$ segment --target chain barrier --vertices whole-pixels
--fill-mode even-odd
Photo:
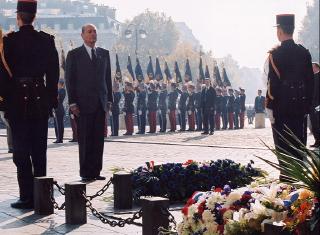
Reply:
[[[124,219],[111,216],[107,216],[102,214],[95,209],[92,205],[90,197],[86,196],[85,192],[80,192],[86,202],[86,207],[89,208],[93,215],[94,216],[99,219],[102,223],[110,225],[112,227],[116,227],[116,226],[120,227],[124,227],[127,224],[142,226],[142,224],[140,223],[135,222],[135,220],[142,218],[142,209],[138,210],[140,211],[135,212],[131,218]],[[113,218],[114,220],[109,219],[109,218]],[[109,183],[111,180],[108,182]]]
[[[101,189],[96,193],[95,194],[90,196],[86,196],[87,199],[91,201],[91,200],[95,198],[103,195],[107,190],[113,182],[113,178],[111,177],[107,183],[107,184],[104,185],[102,189]]]
[[[61,206],[59,206],[54,197],[54,190],[50,188],[50,198],[53,205],[54,209],[60,210],[64,210],[65,208],[65,202],[62,203]],[[57,187],[58,191],[63,195],[65,195],[65,189],[56,182],[58,181],[53,181],[53,185]]]
[[[170,212],[168,208],[163,208],[162,206],[161,211],[161,212],[164,216],[168,216],[169,223],[169,227],[173,228],[173,229],[175,232],[177,228],[177,224],[174,217],[171,212]],[[174,226],[171,226],[172,225]]]

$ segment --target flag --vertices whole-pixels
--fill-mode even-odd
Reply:
[[[166,79],[169,81],[173,80],[172,79],[171,73],[169,68],[167,62],[165,62],[165,67],[164,72],[166,76]]]
[[[190,66],[189,61],[189,59],[186,60],[185,71],[185,82],[192,81],[192,75]]]
[[[141,66],[138,58],[136,58],[136,62],[135,73],[137,80],[140,82],[144,80],[144,78]]]
[[[176,78],[176,83],[180,83],[182,82],[182,78],[179,68],[178,63],[176,60],[174,66],[174,71]]]
[[[205,77],[202,64],[202,57],[200,57],[199,68],[199,80],[202,81],[203,81]]]
[[[205,78],[210,78],[209,68],[207,64],[206,66],[205,73]]]
[[[217,65],[215,65],[214,68],[214,78],[217,85],[217,86],[222,87],[223,85],[221,78],[219,69]]]
[[[128,57],[127,65],[127,69],[131,76],[134,82],[135,79],[135,75],[134,74],[132,65],[130,55]]]
[[[162,71],[161,70],[160,63],[158,57],[156,59],[156,66],[155,77],[157,81],[159,81],[163,79]]]
[[[147,76],[153,80],[155,75],[154,72],[153,68],[152,59],[150,55],[149,57],[149,62],[147,68]]]
[[[116,80],[119,80],[117,81],[122,82],[122,74],[119,61],[118,56],[116,53],[116,72],[115,76]]]
[[[231,87],[231,83],[227,75],[226,70],[227,69],[223,68],[223,72],[222,76],[223,80],[223,84],[224,86],[228,86]]]

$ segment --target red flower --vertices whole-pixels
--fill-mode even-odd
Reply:
[[[223,216],[223,215],[227,210],[227,208],[224,208],[220,209],[220,212],[222,216]]]
[[[214,191],[215,192],[222,192],[223,190],[224,189],[217,187],[219,188],[215,188]]]
[[[193,163],[195,161],[188,159],[190,160],[188,160],[184,163],[182,164],[185,165],[189,165]]]
[[[242,196],[241,201],[243,202],[247,202],[252,198],[251,195],[245,194],[243,195]]]
[[[186,217],[188,214],[188,206],[187,205],[182,208],[182,212]]]
[[[217,232],[218,230],[220,234],[223,234],[224,232],[224,225],[218,225],[217,230]]]
[[[198,209],[199,216],[200,214],[201,216],[205,208],[205,203],[206,203],[204,200],[203,202],[199,204]]]

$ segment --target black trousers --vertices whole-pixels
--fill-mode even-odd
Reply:
[[[235,112],[234,115],[234,125],[236,129],[239,129],[239,121],[240,115],[239,117],[240,113],[239,112]]]
[[[146,110],[141,110],[142,112],[139,116],[139,109],[137,112],[137,116],[138,128],[139,132],[144,134],[145,133],[146,121]]]
[[[105,111],[99,107],[98,110],[93,113],[87,114],[80,114],[80,116],[76,118],[78,130],[79,157],[80,163],[80,176],[87,178],[93,178],[99,176],[102,169],[104,143]]]
[[[33,183],[34,177],[46,176],[46,172],[47,158],[46,154],[47,148],[48,122],[48,118],[42,118],[38,119],[18,120],[9,120],[9,123],[12,130],[13,150],[13,161],[17,168],[17,176],[19,187],[20,199],[25,200],[33,200]]]
[[[112,116],[110,116],[110,120],[111,130],[113,136],[118,136],[119,134],[119,114],[112,114]]]
[[[204,132],[209,132],[209,128],[210,130],[210,132],[214,132],[215,125],[214,118],[214,110],[203,110],[203,120]],[[210,125],[210,129],[209,127]]]
[[[202,113],[201,109],[196,109],[196,123],[197,127],[196,129],[200,131],[202,131],[202,125],[203,121],[202,118]]]
[[[63,114],[56,113],[56,118],[55,116],[54,121],[55,133],[57,141],[63,141],[64,133],[64,114],[62,113]]]
[[[159,120],[160,128],[160,132],[165,132],[167,128],[167,117],[166,119],[167,110],[163,109],[164,110],[159,110],[158,118]]]
[[[319,125],[320,121],[320,112],[319,112],[314,111],[310,113],[310,119],[312,128],[312,132],[316,143],[320,143],[320,123]]]
[[[187,110],[183,109],[178,110],[180,111],[179,116],[178,114],[179,120],[180,130],[185,131],[186,129],[186,111]]]
[[[286,143],[285,139],[292,143],[293,145],[297,146],[298,144],[287,132],[287,127],[291,130],[296,137],[297,137],[303,144],[305,135],[304,131],[305,127],[305,119],[304,115],[300,115],[302,116],[290,117],[275,117],[275,123],[272,125],[273,129],[273,133],[274,143],[278,151],[282,151],[281,149],[288,152],[289,154],[302,160],[302,158],[298,156],[296,151],[288,144]]]
[[[227,111],[223,111],[222,114],[222,122],[223,126],[222,124],[222,129],[226,129],[228,125],[228,112]]]

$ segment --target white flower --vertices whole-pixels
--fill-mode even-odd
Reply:
[[[196,204],[193,204],[189,206],[188,209],[188,217],[193,217],[196,212],[197,214],[198,209]]]
[[[240,200],[242,196],[241,195],[240,193],[235,191],[236,192],[231,192],[226,199],[226,205],[230,205],[234,203],[235,201]]]
[[[213,192],[209,197],[207,200],[206,205],[210,210],[213,210],[215,208],[215,204],[218,203],[222,203],[224,201],[224,197],[221,194],[217,192]]]
[[[215,218],[215,217],[211,212],[210,210],[204,210],[203,215],[202,213],[202,218],[205,223],[212,222],[214,222]]]
[[[223,218],[224,220],[233,218],[233,212],[235,211],[231,210],[227,210],[223,215]]]

